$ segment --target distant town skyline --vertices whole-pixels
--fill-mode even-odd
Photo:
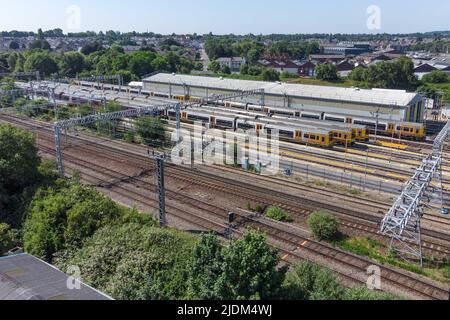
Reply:
[[[211,32],[215,34],[261,34],[284,33],[288,34],[301,33],[412,33],[450,30],[450,3],[439,0],[418,1],[380,0],[348,0],[337,3],[329,0],[315,1],[299,1],[279,0],[275,2],[267,0],[252,1],[222,0],[198,0],[189,2],[180,0],[154,1],[137,0],[126,2],[115,0],[105,1],[71,0],[55,1],[43,0],[38,2],[30,0],[14,1],[0,0],[0,31],[18,30],[23,31],[36,31],[39,27],[45,30],[59,28],[67,32],[114,30],[124,32],[136,31],[141,32],[147,31],[164,34],[185,34],[192,33],[205,34]]]

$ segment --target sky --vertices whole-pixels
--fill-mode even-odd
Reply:
[[[444,0],[323,0],[174,0],[38,0],[0,0],[0,30],[36,31],[40,27],[45,30],[56,28],[60,28],[67,32],[111,30],[126,32],[131,31],[143,32],[148,31],[165,34],[177,33],[182,34],[194,33],[235,34],[306,33],[406,33],[450,30],[450,0]]]

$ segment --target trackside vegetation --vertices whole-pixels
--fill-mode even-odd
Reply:
[[[256,231],[249,231],[226,247],[217,235],[211,234],[200,236],[168,228],[160,228],[151,216],[119,205],[93,188],[79,184],[80,176],[71,180],[62,179],[55,172],[55,164],[39,159],[35,139],[31,134],[8,125],[0,125],[0,199],[2,208],[0,218],[0,255],[17,246],[22,246],[26,251],[55,265],[64,272],[75,266],[79,267],[83,281],[119,300],[198,299],[256,300],[263,299],[327,300],[358,299],[389,299],[394,297],[360,288],[350,290],[345,288],[331,271],[306,261],[289,267],[283,266],[278,252],[268,245],[266,236]]]

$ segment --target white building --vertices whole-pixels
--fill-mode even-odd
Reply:
[[[247,63],[246,58],[242,57],[221,57],[216,60],[220,65],[222,67],[227,66],[232,71],[240,71],[241,67]]]

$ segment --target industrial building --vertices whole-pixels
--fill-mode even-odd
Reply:
[[[165,93],[170,96],[199,97],[206,98],[214,95],[227,94],[241,90],[251,90],[264,89],[265,94],[258,96],[252,96],[245,98],[245,102],[275,107],[293,108],[302,111],[322,112],[356,116],[377,118],[385,120],[416,122],[423,122],[424,116],[424,100],[421,95],[400,90],[387,90],[379,89],[365,90],[357,88],[345,88],[307,85],[289,84],[278,82],[266,82],[195,76],[159,73],[143,80],[145,91]]]
[[[18,254],[0,258],[0,300],[112,300],[112,298],[101,292],[81,282],[76,286],[74,280],[53,266],[35,257],[28,254]],[[73,289],[69,284],[73,283]]]

